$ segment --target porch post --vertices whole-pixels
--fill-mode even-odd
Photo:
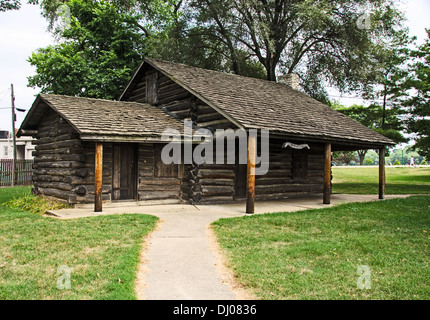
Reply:
[[[331,192],[331,146],[330,142],[325,144],[324,153],[324,168],[323,189],[323,204],[330,204],[331,200],[330,198]]]
[[[385,152],[384,148],[380,148],[379,151],[379,199],[384,199],[385,191]]]
[[[98,142],[96,142],[95,147],[95,208],[94,212],[102,212],[102,177],[103,171],[102,173],[103,163],[103,144]]]
[[[255,192],[255,173],[256,151],[256,137],[254,136],[248,135],[248,143],[247,166],[247,172],[246,207],[246,214],[254,214]]]

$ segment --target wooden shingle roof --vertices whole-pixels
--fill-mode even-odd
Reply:
[[[183,133],[183,124],[165,113],[158,108],[147,104],[120,101],[116,101],[78,97],[48,94],[40,94],[36,99],[30,111],[21,126],[21,129],[28,130],[36,129],[39,122],[46,113],[47,108],[51,108],[74,127],[81,136],[82,139],[93,140],[131,141],[135,140],[138,141],[152,138],[157,141],[165,129],[173,129]]]
[[[339,112],[299,91],[295,90],[284,84],[270,81],[246,77],[179,64],[152,59],[146,59],[144,63],[151,65],[225,116],[238,126],[247,129],[269,129],[271,134],[275,133],[305,138],[317,138],[323,140],[339,142],[352,145],[356,143],[366,144],[370,146],[393,145],[393,141],[355,121]]]

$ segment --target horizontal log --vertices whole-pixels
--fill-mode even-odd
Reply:
[[[80,146],[78,147],[70,147],[50,149],[35,150],[35,155],[54,154],[79,154],[84,153],[84,149]]]
[[[143,85],[138,88],[135,88],[132,92],[131,97],[142,94],[146,94],[146,85],[143,81]]]
[[[158,87],[158,94],[166,94],[170,92],[173,92],[177,90],[185,90],[185,89],[174,82],[170,80],[171,81],[165,81],[160,83]]]
[[[87,194],[92,195],[94,196],[95,192],[95,184],[91,184],[89,185],[84,185],[80,186],[80,187],[84,187],[86,190]],[[104,194],[111,193],[112,191],[112,186],[109,184],[103,184],[102,187],[102,193]],[[79,188],[79,186],[77,187],[78,188]]]
[[[94,185],[95,183],[95,175],[91,175],[93,176],[88,176],[84,178],[73,176],[69,177],[66,181],[67,182],[74,186],[83,185]],[[112,178],[111,174],[107,174],[102,176],[102,183],[108,185],[112,184]]]
[[[256,190],[256,194],[271,193],[303,192],[318,191],[322,191],[322,184],[318,183],[319,184],[298,184],[282,185],[270,186],[260,185],[256,185],[255,190]]]
[[[172,103],[160,105],[161,108],[169,111],[188,110],[190,109],[191,101],[191,99],[183,99],[185,100],[176,101],[170,102]]]
[[[74,132],[68,132],[68,133],[60,135],[56,135],[54,136],[48,135],[45,137],[39,136],[36,143],[38,144],[53,143],[51,142],[63,141],[68,140],[79,139],[79,134]]]
[[[194,110],[197,115],[202,114],[213,113],[215,110],[211,107],[207,105],[204,105],[200,104],[196,106],[195,106]]]
[[[146,101],[146,92],[138,94],[135,95],[134,93],[128,100],[128,101],[133,102],[138,102],[142,101],[142,102]]]
[[[234,186],[234,182],[235,183],[233,178],[229,179],[200,179],[199,182],[201,185],[205,185],[222,186]]]
[[[75,161],[57,161],[53,162],[39,162],[34,164],[33,167],[34,169],[43,168],[54,168],[52,169],[61,168],[71,168],[69,169],[76,168],[81,168],[85,165],[81,162]]]
[[[255,198],[255,199],[259,201],[270,200],[277,200],[289,198],[289,196],[292,194],[288,193],[276,193],[264,194],[260,194],[256,193]]]
[[[42,162],[61,161],[73,161],[84,162],[85,160],[85,155],[83,154],[65,154],[63,155],[51,154],[49,155],[41,155],[37,156],[34,160],[36,163],[38,162]]]
[[[235,174],[233,170],[216,170],[204,169],[200,169],[198,173],[198,177],[203,178],[213,178],[217,179],[228,178],[234,178]]]
[[[203,196],[198,203],[199,204],[211,204],[230,203],[234,201],[234,200],[233,196]]]
[[[143,191],[154,192],[158,191],[163,192],[179,192],[180,190],[180,185],[139,185],[138,187],[138,191]]]
[[[181,99],[176,97],[182,97],[182,98],[189,95],[189,92],[187,91],[183,88],[179,86],[176,87],[178,88],[171,90],[167,91],[163,90],[159,91],[158,95],[158,99],[161,101],[166,99],[167,98],[172,98],[172,100],[177,100]]]
[[[88,175],[89,174],[87,170],[85,169],[75,169],[75,170],[68,168],[54,168],[56,169],[50,168],[36,168],[33,174],[36,175],[40,175],[59,176],[63,176],[68,177],[75,176],[84,177]]]
[[[34,183],[39,182],[63,182],[70,183],[70,177],[64,176],[45,175],[39,175],[33,174],[33,176],[32,178]]]
[[[71,191],[72,190],[72,186],[70,184],[62,182],[48,182],[34,181],[34,186],[38,188],[42,187],[43,188],[50,188],[67,191]]]
[[[38,128],[38,133],[36,137],[39,138],[46,137],[47,135],[56,136],[72,132],[77,132],[70,125],[66,123],[61,124],[57,123],[53,122],[55,123],[47,123],[47,127],[45,128],[44,128],[40,126]]]
[[[201,189],[202,196],[216,196],[214,195],[223,196],[233,196],[235,192],[233,187],[231,186],[202,186]]]
[[[26,130],[20,129],[19,132],[20,136],[33,136],[33,137],[37,136],[38,132],[37,130]]]
[[[189,98],[191,94],[189,92],[185,91],[180,94],[178,94],[175,96],[169,96],[163,99],[160,99],[159,97],[158,103],[159,105],[164,104],[170,103],[174,101],[178,101],[183,100]]]
[[[57,198],[63,199],[69,201],[70,198],[74,198],[74,194],[68,191],[61,190],[53,188],[48,188],[38,187],[36,188],[35,188],[37,193],[46,196],[51,196]]]
[[[222,115],[217,112],[212,112],[210,113],[198,115],[195,115],[195,121],[199,123],[202,123],[210,121],[225,119]]]
[[[181,184],[181,180],[180,180],[176,178],[156,178],[152,179],[141,179],[140,184],[141,185],[153,186],[158,185],[172,185],[176,186]]]
[[[174,111],[169,112],[174,116],[180,119],[184,119],[188,117],[189,117],[189,111],[188,109],[184,109],[186,110]]]
[[[155,192],[139,191],[138,194],[138,199],[141,200],[153,200],[172,199],[178,199],[179,197],[179,191],[165,192]]]
[[[37,145],[35,148],[37,149],[35,150],[42,150],[53,149],[69,147],[77,147],[81,146],[81,141],[78,139],[71,139],[73,140],[68,140],[50,143]]]
[[[77,203],[85,204],[94,203],[95,201],[95,196],[90,194],[88,194],[84,196],[75,196],[76,202]],[[110,201],[111,199],[111,194],[109,193],[102,193],[102,201]]]
[[[140,80],[142,81],[136,83],[136,85],[135,85],[133,90],[138,90],[142,88],[146,87],[146,82],[144,80]]]

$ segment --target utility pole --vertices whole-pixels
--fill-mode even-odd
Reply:
[[[15,125],[16,118],[15,109],[15,105],[14,101],[15,101],[14,93],[13,84],[11,84],[11,100],[12,122],[12,126],[13,146],[13,152],[12,171],[12,188],[15,184],[15,180],[16,176],[15,177],[16,171],[16,158],[17,154],[16,149],[16,144]]]

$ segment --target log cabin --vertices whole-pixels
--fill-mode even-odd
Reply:
[[[39,94],[17,133],[35,137],[33,189],[36,194],[63,200],[71,204],[94,203],[95,211],[101,211],[103,201],[128,201],[165,200],[198,204],[246,201],[246,213],[254,213],[254,201],[283,199],[298,193],[322,193],[323,203],[330,204],[331,182],[331,152],[336,151],[348,151],[366,149],[380,150],[380,183],[379,198],[383,199],[385,185],[383,148],[394,144],[391,140],[366,127],[299,91],[294,85],[246,77],[153,59],[145,59],[136,71],[117,101],[46,94]],[[185,122],[192,124],[192,132],[201,128],[213,133],[223,129],[242,130],[247,138],[245,149],[246,161],[239,161],[239,148],[236,144],[234,161],[210,161],[199,163],[182,161],[166,164],[161,160],[163,149],[168,143],[163,135],[167,128],[181,133],[179,143],[184,155],[187,136],[184,127]],[[250,135],[251,130],[265,130],[269,132],[268,147],[268,171],[262,175],[255,175],[255,158],[262,150],[258,142],[262,138]],[[192,151],[200,144],[193,140]],[[217,149],[210,157],[219,157]]]

